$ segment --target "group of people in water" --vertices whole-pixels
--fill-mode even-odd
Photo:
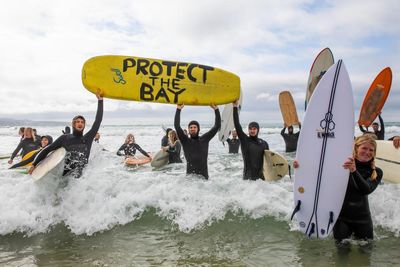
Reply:
[[[354,235],[357,239],[373,239],[373,226],[368,201],[368,195],[376,189],[383,176],[382,170],[375,166],[376,144],[375,139],[384,139],[384,122],[379,114],[380,125],[374,122],[372,133],[360,126],[360,130],[365,134],[354,139],[353,155],[343,162],[343,168],[349,169],[349,181],[343,207],[333,231],[335,239],[339,242]],[[97,92],[98,103],[96,117],[91,129],[84,135],[86,120],[81,114],[72,119],[72,133],[68,126],[61,136],[54,141],[50,135],[37,136],[32,128],[25,128],[21,133],[22,137],[18,146],[12,154],[8,164],[12,164],[15,157],[22,148],[22,157],[32,151],[36,151],[34,156],[29,158],[31,165],[28,172],[31,174],[36,167],[51,151],[64,147],[69,154],[65,161],[65,166],[63,175],[70,174],[74,177],[79,178],[84,167],[88,162],[92,143],[100,138],[98,132],[103,116],[103,97]],[[181,154],[182,148],[186,161],[186,173],[199,175],[205,179],[209,179],[208,168],[208,159],[209,143],[221,127],[221,118],[218,106],[211,104],[215,117],[215,122],[211,129],[200,136],[200,124],[194,120],[188,123],[188,132],[181,128],[180,119],[184,104],[178,104],[175,114],[174,123],[175,130],[167,128],[166,133],[161,142],[161,148],[169,154],[169,163],[182,163]],[[264,151],[270,149],[267,141],[259,138],[260,126],[257,122],[249,122],[246,135],[239,121],[238,101],[234,101],[233,106],[233,119],[235,128],[232,132],[232,138],[228,138],[229,153],[238,153],[240,145],[243,159],[243,179],[248,180],[264,179],[263,170]],[[118,150],[117,155],[134,156],[137,150],[151,159],[151,155],[144,150],[136,143],[133,135],[129,133],[124,143]],[[285,125],[281,132],[286,145],[286,152],[292,152],[296,151],[301,125],[299,125],[299,132],[294,133],[292,125]],[[390,138],[397,149],[400,145],[400,135]],[[11,166],[11,168],[22,166],[28,162],[21,162]],[[302,164],[295,160],[293,164],[294,168],[299,168]],[[284,133],[287,127],[289,133]]]

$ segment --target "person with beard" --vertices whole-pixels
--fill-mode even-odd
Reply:
[[[297,149],[297,144],[300,132],[301,126],[299,123],[299,131],[296,133],[293,132],[293,127],[291,124],[288,128],[288,133],[285,133],[286,128],[286,124],[284,127],[281,131],[281,135],[283,138],[285,142],[286,148],[285,152],[295,152]]]
[[[384,140],[385,136],[385,129],[384,122],[381,116],[381,114],[380,112],[378,116],[380,123],[380,131],[379,129],[379,125],[377,122],[373,122],[372,125],[373,132],[369,132],[368,130],[368,126],[366,129],[361,125],[359,125],[359,128],[362,133],[372,133],[376,135],[378,141],[379,140]]]
[[[24,133],[23,137],[17,147],[12,154],[8,162],[10,164],[12,164],[14,159],[22,148],[21,158],[22,157],[23,157],[28,153],[34,150],[37,150],[40,146],[37,141],[32,128],[28,127],[24,129]]]
[[[12,169],[25,166],[28,165],[28,167],[30,163],[34,161],[35,157],[39,154],[40,151],[49,145],[53,142],[53,138],[49,135],[45,135],[40,138],[41,147],[33,152],[32,152],[33,154],[28,158],[16,164],[12,165],[9,169]]]
[[[264,151],[269,149],[269,145],[265,140],[258,138],[259,130],[259,124],[256,122],[249,122],[248,129],[249,137],[243,131],[239,121],[238,108],[238,101],[233,102],[233,103],[233,115],[234,125],[240,141],[243,160],[244,162],[243,179],[248,180],[255,180],[260,179],[265,180],[263,173],[263,169]]]
[[[219,110],[217,105],[211,105],[211,108],[214,109],[215,115],[215,123],[213,127],[207,132],[201,136],[199,136],[200,126],[198,122],[193,120],[188,125],[190,138],[186,135],[183,130],[180,126],[180,115],[183,108],[184,104],[178,105],[175,115],[174,124],[179,139],[182,145],[187,163],[187,167],[186,170],[187,174],[197,174],[202,175],[206,180],[209,177],[208,172],[208,165],[207,167],[208,155],[209,141],[215,136],[221,126],[221,119]]]
[[[72,121],[72,134],[63,134],[50,145],[44,149],[35,159],[28,173],[31,174],[39,162],[43,160],[50,152],[62,147],[66,149],[67,153],[63,175],[71,173],[75,178],[79,178],[82,174],[84,166],[88,163],[91,147],[96,134],[98,132],[103,116],[103,99],[99,92],[96,95],[98,100],[98,104],[95,122],[93,124],[91,129],[85,134],[83,133],[86,123],[85,118],[81,115],[75,116]]]

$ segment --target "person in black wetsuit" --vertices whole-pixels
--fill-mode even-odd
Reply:
[[[182,146],[180,142],[177,137],[176,131],[170,129],[168,136],[169,136],[169,141],[168,146],[163,147],[162,149],[167,152],[169,157],[167,158],[169,159],[168,164],[175,163],[182,163],[182,160],[180,156],[181,154],[181,148]]]
[[[375,166],[376,142],[374,138],[369,135],[364,135],[356,138],[354,142],[353,152],[353,156],[347,159],[342,166],[350,171],[348,184],[342,208],[335,225],[333,229],[333,234],[336,242],[339,246],[343,240],[350,238],[353,234],[356,239],[373,239],[373,225],[369,206],[368,197],[377,187],[381,181],[383,174],[382,170]],[[299,168],[299,162],[295,160],[293,163],[294,168]]]
[[[241,148],[243,160],[244,162],[243,179],[248,180],[255,180],[260,179],[265,180],[263,173],[263,169],[264,151],[269,149],[269,145],[265,140],[258,138],[259,130],[259,124],[256,122],[251,122],[248,126],[249,137],[243,131],[239,121],[238,108],[238,101],[233,102],[233,115],[234,125],[241,143]]]
[[[136,150],[138,150],[145,156],[151,158],[151,156],[138,145],[135,141],[134,135],[132,134],[128,134],[123,145],[118,149],[117,154],[119,156],[131,157],[135,156],[136,152]]]
[[[358,239],[373,239],[373,225],[369,206],[368,197],[377,187],[381,181],[383,174],[382,170],[375,166],[376,144],[375,140],[369,136],[360,136],[354,141],[353,157],[348,159],[344,164],[343,167],[350,170],[349,181],[342,209],[333,230],[335,240],[339,243],[344,239],[350,238],[352,234]]]
[[[69,126],[65,126],[65,130],[62,130],[62,133],[65,134],[70,134],[71,132],[71,130]]]
[[[21,157],[23,157],[28,153],[34,150],[35,150],[39,149],[40,145],[38,145],[38,143],[35,136],[34,137],[33,129],[29,127],[28,127],[24,129],[24,136],[12,154],[8,162],[10,164],[12,164],[14,159],[17,155],[22,148],[22,150]]]
[[[237,154],[239,150],[240,144],[240,139],[239,141],[238,136],[236,130],[232,130],[231,135],[232,133],[232,138],[233,139],[229,138],[225,141],[228,143],[229,149],[229,153]]]
[[[41,151],[35,159],[28,173],[31,174],[39,162],[43,160],[50,152],[59,148],[63,147],[67,150],[67,155],[65,159],[65,163],[63,175],[71,173],[75,178],[79,178],[82,174],[83,168],[88,162],[91,148],[95,135],[99,129],[103,115],[103,99],[99,92],[96,95],[98,102],[96,117],[91,129],[85,134],[83,133],[86,123],[84,116],[79,115],[73,118],[72,123],[72,127],[73,129],[72,134],[63,134],[50,145]]]
[[[299,124],[299,131],[296,133],[293,132],[293,127],[291,124],[288,128],[288,133],[286,134],[285,132],[286,128],[286,124],[284,127],[281,131],[281,135],[283,138],[285,142],[286,148],[285,152],[295,152],[297,149],[297,144],[300,132],[301,126],[301,124]]]
[[[12,165],[9,169],[12,169],[20,167],[25,166],[34,161],[35,158],[39,153],[42,149],[49,145],[53,142],[53,138],[49,135],[45,135],[41,137],[41,147],[32,155],[28,158],[16,164]]]
[[[189,130],[190,138],[186,135],[180,125],[180,117],[181,111],[184,106],[183,104],[179,105],[178,103],[177,108],[175,115],[174,124],[179,139],[182,145],[187,163],[187,167],[186,170],[187,174],[197,174],[201,175],[206,179],[208,179],[208,165],[207,167],[208,155],[209,141],[213,138],[218,131],[221,125],[221,119],[219,110],[217,105],[211,105],[211,108],[213,108],[215,113],[215,123],[213,127],[207,132],[201,136],[199,136],[200,128],[200,124],[196,121],[191,121],[188,126]]]
[[[380,131],[379,128],[379,124],[376,122],[372,123],[373,132],[376,136],[378,141],[379,140],[384,140],[385,134],[385,129],[384,122],[382,118],[380,112],[378,116],[380,123]],[[368,126],[366,130],[362,125],[359,125],[359,128],[361,132],[366,133],[370,133],[368,130]]]
[[[172,129],[171,128],[167,128],[166,131],[166,132],[165,136],[162,137],[161,144],[161,148],[168,146],[169,140],[169,133]]]

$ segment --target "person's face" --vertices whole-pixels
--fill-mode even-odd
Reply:
[[[41,141],[41,145],[42,147],[46,147],[48,145],[49,141],[47,138],[42,138]]]
[[[96,133],[95,138],[95,139],[99,140],[97,139],[100,139],[100,134],[98,133]]]
[[[198,129],[197,125],[193,124],[189,126],[189,133],[191,136],[195,136],[198,132]]]
[[[29,138],[33,137],[32,136],[32,132],[30,130],[26,129],[25,129],[24,133],[24,137]]]
[[[356,159],[357,159],[361,162],[367,162],[371,160],[374,156],[375,151],[375,147],[371,144],[369,143],[365,143],[361,145],[356,149]]]
[[[257,136],[258,130],[256,127],[250,127],[248,130],[249,136],[253,136],[251,137]]]
[[[372,127],[374,131],[378,131],[379,127],[380,126],[376,124],[372,124]]]
[[[237,138],[237,134],[236,130],[233,130],[232,132],[232,136],[233,138]]]
[[[85,121],[83,119],[79,118],[77,119],[76,119],[74,124],[74,128],[79,131],[83,131],[85,127]]]
[[[291,127],[288,127],[288,131],[289,133],[293,133],[293,127],[289,126]]]

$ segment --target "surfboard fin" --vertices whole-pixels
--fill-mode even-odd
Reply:
[[[311,228],[308,234],[309,239],[311,236],[315,231],[315,223],[312,223],[311,226]]]
[[[291,217],[291,221],[292,220],[295,214],[300,210],[301,204],[301,200],[298,200],[298,201],[295,208],[292,213]]]
[[[334,214],[333,213],[331,210],[329,213],[329,222],[327,228],[327,233],[329,233],[329,229],[332,222],[333,223],[334,220],[333,219]]]

